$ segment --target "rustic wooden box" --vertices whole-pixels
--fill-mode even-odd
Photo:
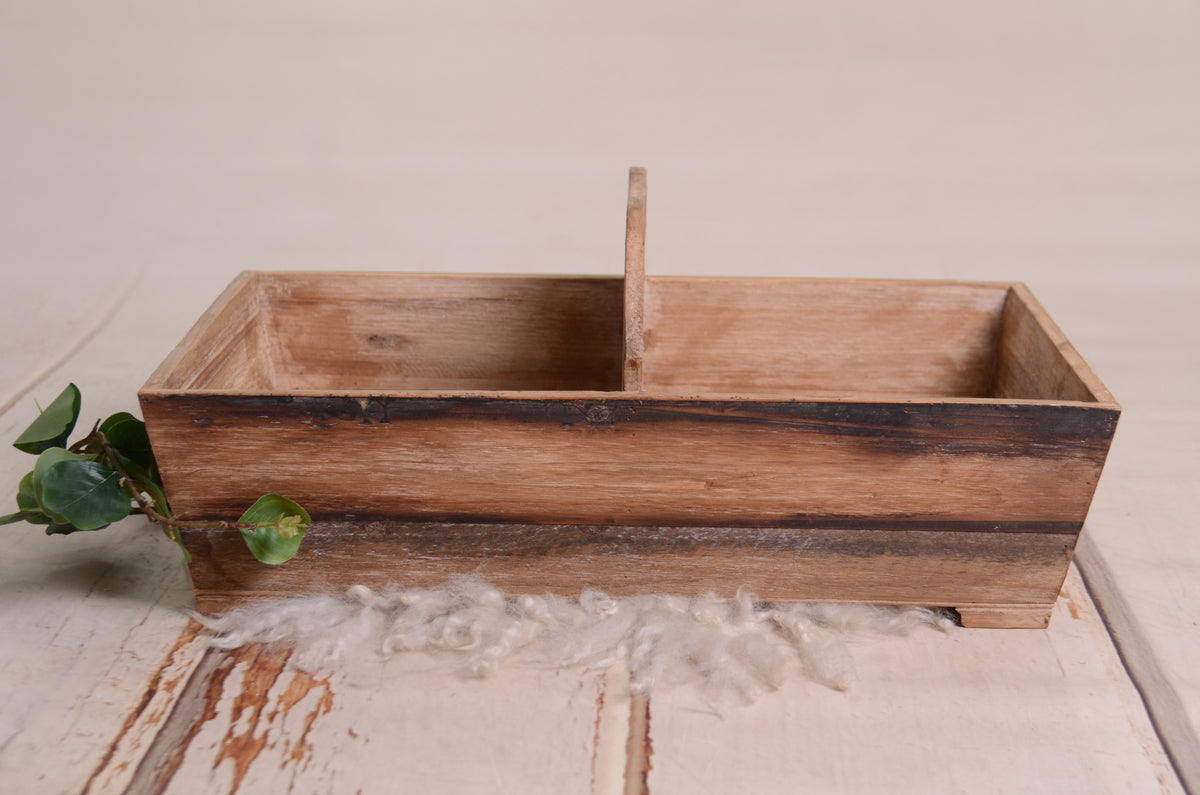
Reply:
[[[295,560],[273,568],[253,560],[235,531],[192,531],[186,535],[200,610],[217,610],[243,598],[341,589],[350,583],[432,584],[474,570],[511,590],[576,594],[587,585],[613,592],[724,593],[747,585],[763,600],[858,601],[955,607],[967,626],[1045,626],[1070,561],[1118,420],[1119,407],[1023,284],[949,282],[660,278],[641,275],[641,175],[634,174],[626,277],[465,276],[382,273],[251,272],[238,277],[144,386],[140,402],[174,510],[196,517],[235,517],[265,491],[300,500],[316,520]]]

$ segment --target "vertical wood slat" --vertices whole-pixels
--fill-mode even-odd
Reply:
[[[628,392],[640,392],[643,388],[645,249],[647,184],[645,168],[633,166],[629,173],[625,257],[623,353],[623,369],[622,388]]]

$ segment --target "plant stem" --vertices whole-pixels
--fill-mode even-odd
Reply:
[[[98,418],[89,434],[79,440],[67,448],[69,452],[78,453],[85,451],[92,443],[98,439],[105,443],[103,435],[98,431],[101,422]]]
[[[148,500],[137,487],[136,482],[125,470],[115,452],[103,434],[95,429],[85,440],[95,437],[107,462],[119,475],[121,484],[137,504],[139,512],[146,516],[150,521],[161,526],[172,540],[178,540],[175,530],[181,527],[214,527],[222,529],[252,529],[276,524],[272,522],[246,522],[222,520],[186,520],[163,514],[156,509],[152,501]]]

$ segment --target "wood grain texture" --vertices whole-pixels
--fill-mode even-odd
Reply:
[[[1071,556],[1076,536],[1070,533],[834,529],[637,527],[359,522],[317,522],[309,531],[299,555],[284,566],[264,567],[249,555],[238,532],[188,529],[184,537],[195,558],[191,571],[200,611],[216,612],[246,598],[280,597],[299,592],[341,593],[351,585],[431,587],[453,575],[478,573],[510,593],[547,592],[576,597],[585,588],[598,588],[617,596],[664,592],[692,596],[712,592],[729,598],[744,586],[766,601],[840,601],[956,607],[970,625],[981,608],[991,609],[992,626],[1028,626],[1028,615],[1049,615]]]
[[[314,272],[248,272],[240,275],[147,382],[147,389],[210,389],[276,394],[308,389],[336,391],[364,389],[394,392],[416,390],[618,390],[621,385],[622,280],[608,277],[525,277]]]
[[[201,388],[213,383],[242,385],[248,389],[270,390],[275,387],[273,373],[278,360],[266,333],[264,300],[259,277],[250,271],[238,275],[199,319],[147,381],[147,386],[169,389],[186,389]]]
[[[917,397],[988,397],[1007,285],[931,282],[649,277],[646,284],[645,389],[650,392],[756,394],[786,394],[794,396]]]
[[[319,273],[259,274],[265,305],[266,334],[276,343],[275,391],[364,389],[388,391],[422,390],[620,390],[621,381],[622,282],[618,278],[412,275],[376,273],[347,276]],[[255,390],[258,384],[210,381],[205,385]]]
[[[151,742],[191,671],[189,622],[183,610],[192,608],[192,590],[178,551],[139,518],[131,518],[97,533],[47,537],[36,527],[6,526],[10,545],[0,562],[0,625],[4,626],[5,642],[0,645],[0,789],[7,793],[101,793],[122,792],[132,772],[129,766]],[[21,471],[5,465],[5,483],[15,483]]]
[[[936,793],[989,792],[1074,793],[1183,793],[1180,786],[1077,575],[1072,569],[1047,631],[1001,632],[962,630],[947,635],[921,631],[903,637],[861,638],[852,643],[858,679],[847,692],[835,692],[803,682],[789,683],[779,692],[749,707],[716,708],[697,693],[683,689],[654,694],[650,729],[653,752],[647,786],[653,795],[689,795],[699,792]]]
[[[958,608],[961,623],[964,627],[977,628],[1007,628],[1042,629],[1048,626],[1052,614],[1053,602],[1039,605],[1003,604],[975,605]]]
[[[164,479],[176,510],[197,516],[237,515],[260,494],[273,491],[301,500],[314,515],[377,515],[418,519],[604,524],[779,524],[872,519],[921,522],[1081,523],[1101,469],[1116,416],[1095,407],[957,403],[796,402],[537,397],[344,398],[317,396],[173,396],[142,393],[142,407]]]
[[[439,667],[430,656],[355,661],[317,676],[293,667],[286,650],[249,646],[227,652],[211,650],[197,667],[170,718],[161,724],[157,743],[140,759],[125,793],[389,792],[450,792],[594,793],[599,749],[612,744],[601,742],[604,675],[600,673],[508,667],[488,680],[467,680]]]
[[[1025,285],[1012,285],[1009,298],[1005,303],[996,370],[991,392],[997,399],[1014,398],[1093,402],[1116,406],[1114,399]]]
[[[1163,664],[1151,651],[1153,647],[1146,639],[1125,596],[1115,580],[1111,568],[1093,539],[1090,529],[1078,539],[1078,567],[1089,592],[1123,662],[1144,703],[1164,748],[1171,759],[1176,773],[1188,791],[1194,793],[1200,791],[1200,738],[1195,733],[1189,713],[1188,699],[1171,679]]]
[[[623,373],[622,390],[634,392],[641,391],[643,384],[645,278],[645,252],[647,188],[646,169],[638,167],[630,168],[626,223],[624,286]]]

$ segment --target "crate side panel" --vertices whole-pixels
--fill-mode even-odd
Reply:
[[[196,323],[146,383],[144,390],[216,388],[232,390],[269,390],[273,388],[273,362],[269,352],[266,323],[264,319],[260,272],[244,272],[237,277]]]
[[[1087,382],[1090,371],[1066,338],[1045,312],[1026,287],[1019,285],[1013,288],[1005,304],[992,396],[999,399],[1021,399],[1096,402],[1100,400],[1111,402],[1112,398],[1097,380],[1095,390]]]
[[[324,389],[331,390],[617,390],[621,389],[623,289],[619,278],[488,277],[393,274],[288,274],[275,275],[266,281],[272,334],[279,350],[278,382],[282,390]]]
[[[809,526],[825,520],[903,522],[1036,523],[1055,533],[1083,521],[1111,439],[1114,413],[1098,409],[1030,405],[938,404],[755,403],[698,401],[445,398],[181,397],[144,398],[144,409],[159,462],[175,508],[199,515],[235,515],[264,492],[276,491],[304,502],[314,515],[374,515],[429,519],[597,524],[789,524]]]
[[[878,395],[984,397],[990,384],[1006,286],[983,284],[777,279],[646,279],[645,389],[686,393],[775,394],[868,397]]]

